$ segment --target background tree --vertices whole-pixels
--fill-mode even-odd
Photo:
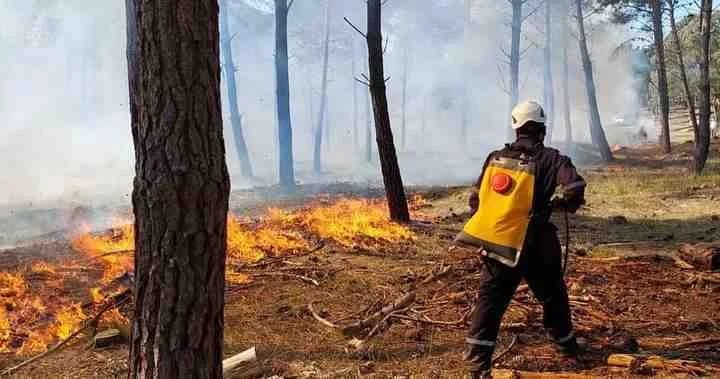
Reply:
[[[549,144],[552,139],[554,125],[555,107],[554,100],[553,67],[553,56],[552,52],[553,44],[552,21],[552,6],[553,2],[550,0],[545,0],[544,29],[545,38],[544,55],[544,78],[543,105],[546,115],[546,122],[548,126],[546,139]]]
[[[325,9],[325,29],[323,47],[323,57],[320,102],[320,106],[318,112],[318,122],[315,130],[314,139],[313,169],[315,173],[320,173],[322,169],[322,147],[323,129],[326,123],[327,107],[328,66],[329,56],[330,30],[330,0],[328,0]]]
[[[692,91],[690,89],[686,71],[683,48],[681,43],[675,18],[675,13],[677,5],[677,0],[666,0],[667,3],[674,49],[677,59],[677,63],[679,74],[683,89],[685,102],[691,125],[694,135],[694,142],[697,143],[698,139],[698,127],[695,109],[694,98]]]
[[[650,5],[652,12],[652,21],[653,39],[655,47],[655,52],[657,75],[657,81],[658,97],[660,108],[660,143],[665,153],[669,153],[671,149],[669,118],[669,101],[667,75],[664,47],[664,38],[662,14],[663,14],[663,5],[662,0],[649,0]]]
[[[603,160],[609,162],[613,160],[612,153],[610,149],[603,129],[598,106],[595,86],[591,61],[587,44],[584,23],[584,16],[582,0],[575,0],[577,25],[578,25],[578,38],[579,46],[585,79],[585,86],[588,105],[588,110],[590,114],[590,125],[591,137],[593,144],[598,150]]]
[[[473,0],[464,0],[463,46],[463,75],[470,75],[469,65],[470,57],[473,52],[471,44],[472,20],[472,14]],[[459,139],[463,149],[466,147],[467,137],[467,129],[469,120],[470,92],[468,81],[463,81],[461,111],[461,121]]]
[[[279,183],[282,188],[291,189],[295,187],[293,160],[292,130],[290,108],[289,66],[288,57],[287,22],[289,7],[287,0],[275,0],[275,42],[276,100],[278,131],[279,169]]]
[[[703,170],[709,154],[710,136],[711,93],[710,78],[710,38],[713,24],[712,19],[712,0],[701,0],[700,29],[700,37],[701,55],[699,60],[700,78],[699,116],[698,131],[698,140],[695,145],[694,164],[694,170],[696,174],[700,174]]]
[[[561,42],[562,46],[562,86],[563,108],[563,115],[565,131],[565,140],[570,145],[573,141],[570,98],[569,81],[569,68],[568,57],[570,30],[570,22],[569,5],[563,13],[562,24]]]
[[[236,151],[241,168],[242,175],[246,177],[252,177],[253,173],[246,142],[243,134],[242,125],[242,116],[239,111],[237,101],[237,89],[235,75],[236,70],[233,59],[232,48],[232,42],[233,36],[230,31],[229,24],[228,0],[220,0],[221,41],[223,61],[223,71],[225,79],[225,84],[227,92],[227,98],[230,114],[230,120]]]
[[[663,0],[600,0],[601,5],[610,7],[613,11],[614,21],[620,23],[637,25],[634,27],[643,32],[652,32],[653,51],[655,60],[656,79],[655,86],[657,93],[657,103],[659,107],[660,129],[659,142],[665,152],[671,152],[669,118],[669,98],[666,61],[664,50],[663,9]]]
[[[368,49],[369,83],[372,100],[377,143],[384,185],[391,219],[400,222],[409,222],[410,218],[405,194],[395,148],[388,110],[386,90],[386,81],[383,64],[383,46],[381,26],[382,5],[380,0],[367,0],[367,32],[366,37]]]
[[[131,125],[135,149],[136,173],[132,198],[135,218],[135,275],[133,324],[130,348],[129,378],[222,378],[224,283],[229,180],[225,159],[221,112],[218,7],[217,0],[178,0],[171,2],[155,2],[127,0],[127,48]]]

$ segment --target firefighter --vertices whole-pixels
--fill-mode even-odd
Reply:
[[[517,105],[512,111],[512,127],[516,133],[516,141],[489,155],[469,200],[473,216],[455,240],[461,244],[476,246],[483,258],[478,298],[472,316],[472,323],[466,339],[467,347],[463,358],[470,363],[471,378],[489,378],[493,355],[502,317],[520,282],[523,278],[543,307],[543,322],[550,338],[564,355],[574,357],[578,352],[578,345],[573,331],[566,287],[563,276],[562,252],[556,228],[550,221],[552,210],[560,208],[573,213],[584,203],[585,181],[577,172],[570,159],[556,150],[542,145],[546,132],[544,111],[538,103],[530,101]],[[553,197],[558,186],[562,195]]]

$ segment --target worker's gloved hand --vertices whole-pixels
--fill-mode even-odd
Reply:
[[[568,208],[568,206],[567,202],[564,198],[555,196],[551,201],[551,208],[554,210],[558,209],[559,210],[564,210]]]

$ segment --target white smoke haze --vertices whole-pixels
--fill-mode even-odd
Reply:
[[[5,54],[0,63],[0,111],[3,117],[0,157],[5,166],[0,177],[0,208],[7,212],[25,207],[71,207],[77,205],[127,204],[133,176],[133,151],[129,120],[125,47],[125,14],[123,1],[60,0],[0,1],[0,46]],[[463,74],[465,47],[463,34],[464,0],[390,0],[383,10],[385,36],[388,40],[385,61],[390,111],[403,177],[407,184],[458,184],[476,176],[486,153],[506,142],[508,69],[501,49],[509,51],[510,7],[506,0],[474,0],[467,74]],[[312,135],[318,115],[324,0],[295,0],[289,15],[290,82],[294,153],[299,182],[344,181],[379,183],[380,173],[375,145],[371,165],[364,160],[366,88],[353,79],[365,71],[367,49],[361,36],[343,21],[345,16],[364,31],[366,4],[360,0],[332,0],[328,114],[329,141],[324,141],[324,168],[327,174],[319,177],[312,174]],[[225,122],[227,154],[234,189],[275,184],[277,167],[274,72],[274,27],[273,2],[268,0],[229,0],[234,56],[238,86],[238,101],[256,180],[241,179],[227,114]],[[588,19],[593,25],[590,39],[601,113],[606,124],[616,116],[638,109],[639,99],[633,84],[632,57],[611,58],[616,47],[630,37],[624,27],[608,24],[601,15]],[[523,24],[522,50],[528,49],[520,64],[521,99],[542,99],[543,79],[542,47],[544,43],[542,9]],[[580,142],[589,140],[585,95],[575,35],[570,38],[570,81],[574,135]],[[555,21],[555,137],[560,142],[564,135],[561,109],[559,19]],[[404,51],[408,53],[407,132],[405,148],[401,146],[401,102]],[[466,149],[459,142],[463,86],[468,85],[470,110]],[[354,146],[352,90],[358,85],[358,146]],[[530,0],[524,7],[528,11],[539,5]],[[356,61],[355,73],[351,67],[354,54]]]

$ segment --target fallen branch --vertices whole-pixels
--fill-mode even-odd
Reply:
[[[415,299],[417,291],[413,290],[399,297],[392,303],[382,308],[369,317],[346,326],[342,327],[342,333],[346,335],[353,335],[372,326],[377,326],[379,320],[381,321],[397,310],[404,308],[411,304]]]
[[[334,323],[326,319],[319,315],[319,313],[314,309],[312,301],[308,306],[308,310],[314,318],[322,324],[331,328],[338,329],[342,328],[341,326]]]
[[[320,283],[314,279],[301,275],[287,273],[281,272],[273,272],[269,273],[253,273],[252,275],[255,277],[263,277],[276,276],[300,280],[314,285],[319,287]]]
[[[222,364],[223,374],[224,375],[233,370],[245,362],[253,361],[257,359],[256,350],[257,348],[253,347],[238,354],[232,356],[223,360]]]
[[[720,344],[720,338],[703,338],[701,339],[697,339],[684,342],[676,344],[671,347],[674,350],[678,350],[699,345],[711,345]]]
[[[93,317],[85,320],[80,328],[48,350],[7,369],[1,372],[0,371],[0,376],[6,376],[11,374],[19,369],[48,356],[60,350],[76,337],[97,322],[104,313],[121,305],[130,299],[130,290],[127,290],[113,297],[114,300],[106,305]]]

